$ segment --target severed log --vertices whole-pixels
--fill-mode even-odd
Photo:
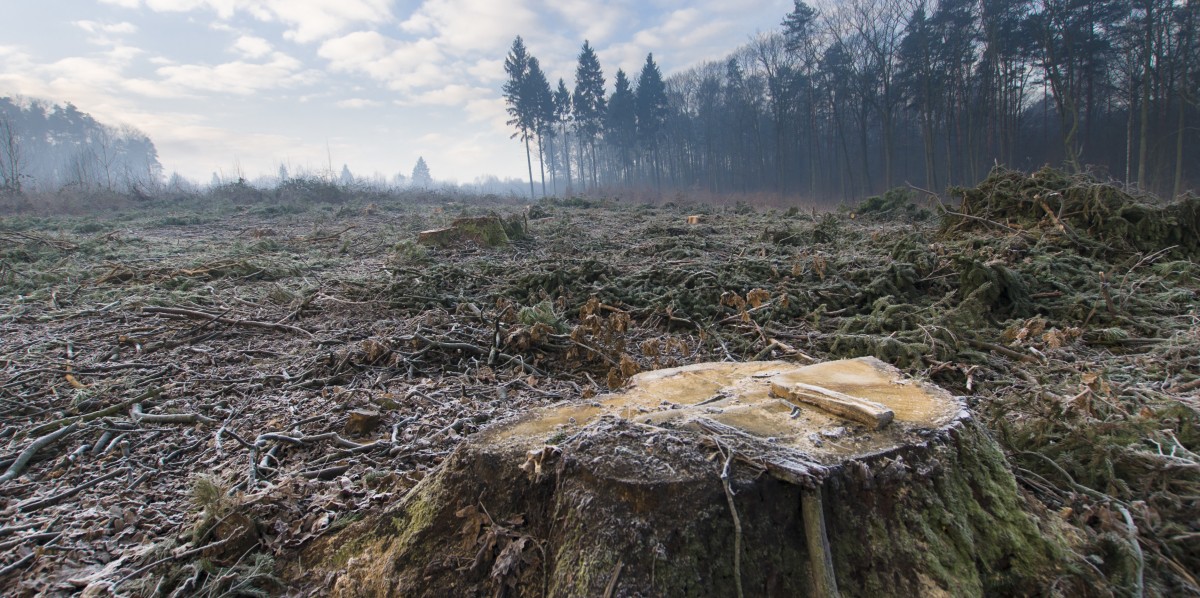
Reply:
[[[896,369],[870,357],[804,366],[782,362],[700,364],[637,374],[619,393],[546,407],[472,435],[401,500],[307,546],[284,576],[294,579],[328,575],[334,596],[435,596],[496,594],[550,596],[656,595],[725,596],[880,596],[1021,595],[1037,593],[1065,562],[1067,552],[1053,530],[1041,530],[1029,515],[1001,451],[954,398],[943,390],[902,376]],[[846,425],[846,417],[823,406],[771,396],[772,384],[793,388],[819,387],[821,399],[850,397],[883,406],[894,414],[891,423],[878,429]]]
[[[771,395],[814,406],[839,416],[867,425],[870,430],[880,430],[894,419],[894,411],[879,403],[856,397],[814,385],[797,382],[793,383],[771,382]]]

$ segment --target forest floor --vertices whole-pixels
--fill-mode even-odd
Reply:
[[[1196,204],[1164,210],[1087,180],[999,173],[942,215],[889,195],[852,212],[774,211],[693,205],[633,206],[603,201],[544,202],[525,210],[509,206],[377,204],[224,206],[198,210],[166,206],[87,217],[13,215],[0,220],[0,586],[17,595],[205,595],[322,592],[320,578],[303,587],[283,587],[278,573],[299,547],[397,499],[438,465],[467,434],[536,406],[608,392],[639,371],[706,361],[819,360],[872,355],[959,394],[1004,448],[1033,515],[1062,523],[1077,556],[1075,568],[1045,582],[1048,593],[1200,595],[1200,267],[1195,246]],[[490,211],[521,214],[527,234],[500,247],[415,244],[417,232]],[[249,522],[238,535],[221,531],[231,521]]]

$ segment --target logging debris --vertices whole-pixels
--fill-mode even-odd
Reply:
[[[1033,510],[1072,526],[1080,567],[1047,584],[1069,594],[1101,594],[1135,586],[1135,579],[1166,595],[1200,591],[1196,520],[1200,522],[1200,322],[1194,198],[1170,205],[1134,196],[1097,181],[1045,171],[1031,175],[998,171],[931,219],[851,218],[844,212],[758,212],[742,207],[624,206],[602,201],[546,202],[529,211],[527,236],[498,247],[417,245],[419,231],[448,227],[459,213],[471,218],[514,207],[378,204],[370,210],[321,204],[217,205],[181,215],[176,205],[88,218],[5,216],[0,225],[0,468],[8,472],[36,438],[76,426],[30,456],[14,478],[0,484],[0,517],[9,531],[0,550],[1,583],[21,595],[75,591],[106,582],[130,593],[230,587],[235,578],[270,587],[274,559],[353,520],[355,512],[394,500],[438,467],[463,436],[537,406],[602,394],[644,371],[708,361],[793,360],[804,362],[871,356],[959,394],[1003,447]],[[189,498],[198,471],[215,476],[259,532],[247,558],[208,569],[196,564],[206,542],[183,534],[202,515]],[[379,427],[357,438],[344,429],[355,409],[379,412]]]

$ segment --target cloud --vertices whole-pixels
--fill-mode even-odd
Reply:
[[[466,103],[465,108],[470,123],[488,123],[492,125],[493,131],[508,135],[512,133],[511,129],[505,124],[508,118],[506,105],[501,97],[491,97],[472,100]]]
[[[593,0],[553,0],[547,3],[547,7],[557,13],[566,21],[568,28],[580,34],[582,39],[586,39],[595,44],[604,44],[615,34],[621,31],[635,20],[635,16],[623,2],[609,2],[601,10]]]
[[[409,90],[450,84],[456,75],[443,68],[444,57],[438,44],[432,40],[400,41],[384,36],[376,31],[352,33],[342,37],[329,40],[322,44],[318,50],[318,55],[329,62],[329,67],[335,71],[365,74],[373,79],[384,83],[393,90]]]
[[[341,100],[336,102],[336,106],[346,109],[357,109],[377,107],[382,106],[383,102],[375,100],[356,98],[350,98],[352,99]]]
[[[281,23],[287,28],[284,38],[301,43],[308,43],[318,41],[340,33],[357,24],[382,24],[391,21],[390,0],[339,0],[332,2],[328,0],[101,0],[101,2],[125,8],[136,8],[143,6],[155,12],[187,12],[206,10],[214,12],[220,20],[229,20],[239,13],[244,13],[259,21]]]
[[[459,84],[452,84],[441,88],[419,93],[397,103],[404,105],[457,106],[465,105],[472,100],[485,98],[496,95],[495,91],[490,89]]]
[[[236,40],[233,46],[234,51],[248,58],[255,59],[264,57],[272,51],[272,45],[268,41],[262,38],[248,35],[243,35]]]
[[[138,29],[134,24],[128,22],[110,23],[101,23],[96,21],[86,20],[79,20],[72,24],[89,33],[118,34],[129,34],[136,33]]]
[[[317,71],[306,69],[300,61],[281,52],[273,52],[268,62],[254,63],[240,60],[212,66],[195,64],[162,66],[155,71],[162,79],[163,84],[183,89],[213,93],[225,93],[239,95],[249,95],[271,89],[292,87],[314,83],[321,75]]]
[[[542,24],[537,14],[527,6],[528,2],[521,0],[427,0],[411,16],[400,25],[401,29],[410,34],[423,35],[432,40],[447,54],[460,55],[473,51],[494,51],[506,48],[518,31],[536,31]]]

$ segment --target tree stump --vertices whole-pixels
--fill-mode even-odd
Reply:
[[[465,441],[439,469],[392,506],[312,545],[300,560],[308,573],[325,571],[339,596],[807,596],[964,596],[1035,593],[1065,561],[1057,533],[1040,531],[1025,507],[1001,452],[955,398],[937,387],[906,379],[894,368],[870,357],[802,366],[782,362],[708,363],[638,374],[620,393],[538,409],[517,421],[490,428]],[[821,405],[831,400],[852,405]]]
[[[469,243],[481,246],[495,247],[507,245],[510,240],[524,238],[526,229],[524,218],[519,215],[506,219],[494,215],[488,216],[459,218],[454,220],[449,227],[418,232],[417,243],[439,247],[454,247]]]

